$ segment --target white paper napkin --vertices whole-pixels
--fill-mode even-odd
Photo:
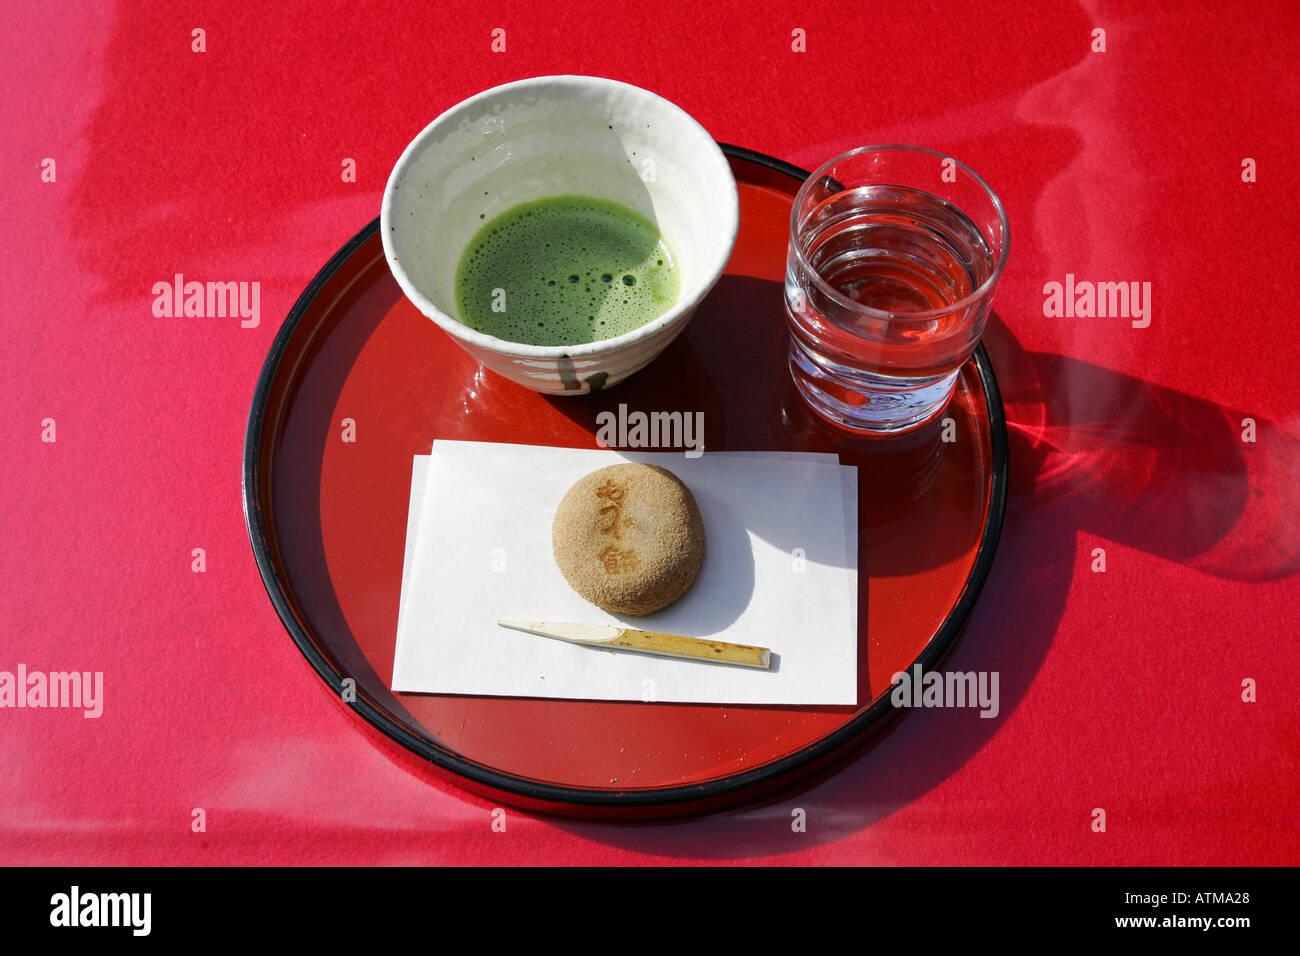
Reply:
[[[430,456],[415,456],[393,683],[394,691],[558,698],[764,704],[857,704],[857,469],[840,466],[832,454],[712,452],[691,460],[678,453],[646,453],[438,440]],[[668,467],[688,485],[699,504],[707,538],[705,562],[694,585],[683,598],[656,614],[640,617],[613,615],[584,601],[567,585],[552,556],[551,526],[556,508],[570,485],[592,470],[626,460]],[[605,623],[769,647],[775,656],[772,671],[762,671],[578,646],[497,627],[497,618]]]

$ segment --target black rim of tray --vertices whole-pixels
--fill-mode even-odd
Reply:
[[[886,693],[840,727],[795,752],[751,769],[698,783],[632,790],[597,789],[548,783],[505,772],[471,760],[416,733],[358,687],[352,709],[389,738],[444,770],[491,789],[545,803],[594,808],[666,807],[704,802],[769,788],[800,769],[811,769],[862,741],[898,712]],[[243,503],[247,530],[264,586],[285,628],[313,668],[336,694],[346,677],[294,613],[288,582],[280,576],[262,503],[267,491],[260,479],[265,415],[284,353],[319,292],[342,265],[379,230],[377,217],[337,252],[300,295],[275,338],[257,383],[246,431],[243,467]],[[988,407],[992,468],[987,516],[973,563],[958,599],[915,661],[925,671],[936,669],[957,639],[975,605],[993,562],[1005,515],[1008,450],[1003,404],[987,352],[981,343],[973,357]],[[750,149],[719,143],[728,158],[752,163],[802,182],[810,172]]]

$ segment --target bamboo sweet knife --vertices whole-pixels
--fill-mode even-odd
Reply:
[[[770,669],[771,650],[766,648],[607,625],[586,625],[571,623],[497,620],[499,626],[541,636],[589,646],[634,651],[683,659],[712,661],[762,669]]]

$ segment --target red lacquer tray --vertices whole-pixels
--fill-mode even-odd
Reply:
[[[782,289],[789,210],[805,171],[757,153],[724,145],[739,184],[741,207],[740,235],[728,269],[682,335],[652,365],[611,390],[584,397],[543,397],[483,370],[404,298],[384,263],[376,219],[338,252],[300,297],[276,338],[258,384],[246,435],[243,500],[253,550],[267,591],[297,647],[341,700],[345,678],[355,681],[353,708],[362,718],[469,790],[502,802],[563,815],[626,818],[698,813],[761,796],[832,765],[899,715],[888,695],[892,676],[917,664],[934,669],[954,644],[992,563],[1006,502],[1007,444],[1001,401],[983,348],[965,367],[943,420],[913,435],[883,440],[852,439],[823,427],[806,412],[788,379]],[[834,451],[859,469],[859,707],[754,707],[396,694],[390,692],[412,461],[442,438],[595,448],[596,415],[624,403],[631,409],[703,410],[710,449]]]

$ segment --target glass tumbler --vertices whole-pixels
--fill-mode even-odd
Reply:
[[[1008,251],[1008,223],[1000,200],[974,171],[942,153],[918,147],[890,145],[859,148],[828,161],[806,180],[794,199],[784,292],[790,330],[789,367],[798,391],[815,413],[833,424],[857,433],[886,435],[915,429],[937,417],[951,397],[959,371],[977,347]]]

